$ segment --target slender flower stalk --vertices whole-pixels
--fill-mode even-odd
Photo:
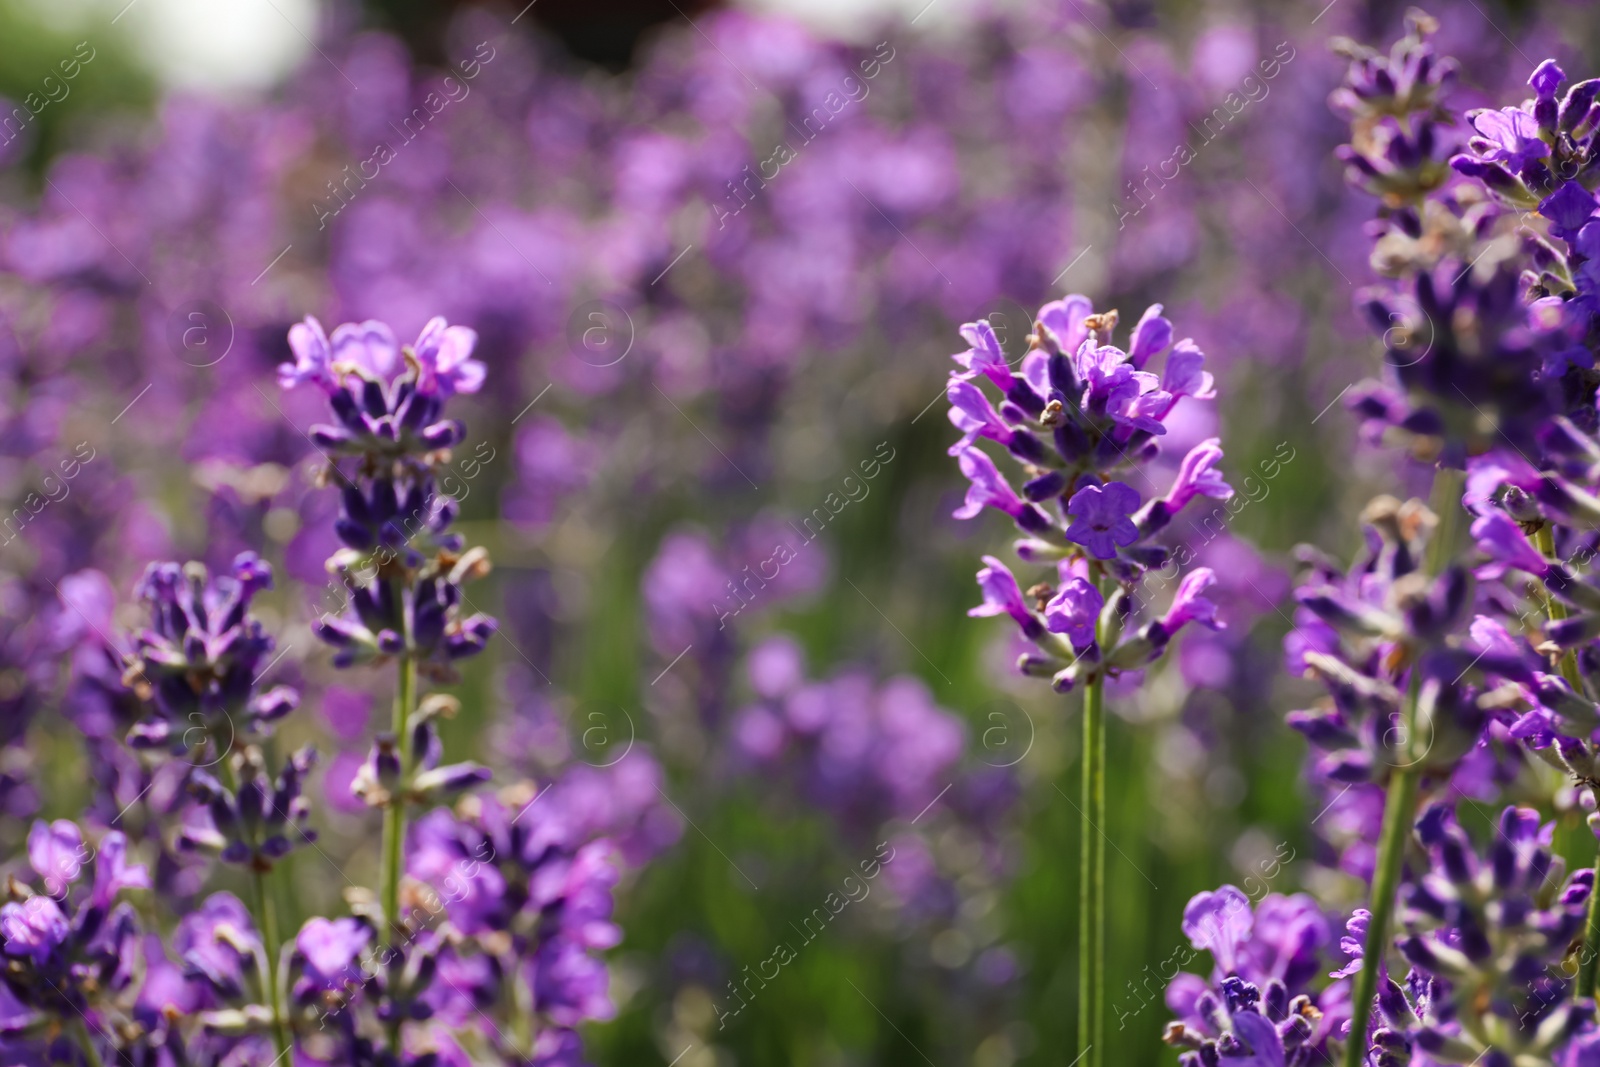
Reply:
[[[72,1021],[72,1028],[78,1045],[89,1067],[104,1067],[104,1062],[97,1050],[85,1020],[81,1017]]]
[[[1085,684],[1083,706],[1081,780],[1081,804],[1084,815],[1080,829],[1080,941],[1087,966],[1079,966],[1079,1029],[1089,1067],[1099,1067],[1104,1041],[1106,908],[1105,903],[1106,747],[1104,678],[1098,676]]]
[[[1370,903],[1363,967],[1355,974],[1352,1004],[1359,1005],[1370,1004],[1376,994],[1380,967],[1387,948],[1405,848],[1418,795],[1419,773],[1413,768],[1397,768],[1392,774],[1385,801],[1383,822]],[[1362,1067],[1366,1062],[1367,1012],[1356,1010],[1353,1015],[1344,1053],[1344,1067]],[[1415,727],[1415,694],[1407,702],[1407,730]]]
[[[1028,676],[1049,677],[1058,693],[1084,686],[1081,771],[1078,1008],[1080,1054],[1093,1067],[1103,1062],[1105,1027],[1105,945],[1106,680],[1127,671],[1142,670],[1161,658],[1180,629],[1192,621],[1219,630],[1216,605],[1205,596],[1216,575],[1200,566],[1178,578],[1193,554],[1160,541],[1178,513],[1198,495],[1226,501],[1234,494],[1218,468],[1224,453],[1215,438],[1200,442],[1180,460],[1168,493],[1148,501],[1126,480],[1159,456],[1167,419],[1185,397],[1208,401],[1216,394],[1201,351],[1191,339],[1176,340],[1172,325],[1154,305],[1136,322],[1124,350],[1113,343],[1118,312],[1095,313],[1087,297],[1072,295],[1041,308],[1016,374],[988,320],[965,324],[960,332],[972,347],[952,357],[963,369],[950,373],[950,420],[964,436],[949,450],[972,485],[956,518],[973,518],[987,506],[1006,514],[1025,535],[1014,547],[1025,563],[1054,565],[1054,579],[1023,589],[1003,562],[987,555],[977,579],[985,601],[969,615],[1010,615],[1034,649],[1020,655],[1017,667]],[[1004,448],[1025,479],[1019,494],[978,441]],[[1164,613],[1143,600],[1179,580]],[[1003,397],[997,409],[981,386],[988,381]],[[1164,355],[1160,375],[1146,367]]]
[[[262,992],[267,1002],[275,1055],[286,1058],[292,1046],[289,1025],[282,999],[278,973],[281,941],[279,936],[275,902],[265,883],[272,867],[253,860],[249,864],[250,901],[249,908],[251,916],[262,933],[263,951],[257,958],[257,969]],[[226,789],[235,796],[240,795],[238,775],[231,760],[226,757],[226,740],[212,736],[209,749],[222,755],[214,761],[220,768]],[[252,838],[245,842],[255,854],[259,854],[260,841]]]
[[[1414,819],[1424,763],[1417,749],[1420,724],[1417,710],[1424,676],[1420,669],[1412,669],[1387,789],[1372,890],[1362,968],[1355,975],[1352,1004],[1371,1004],[1378,988],[1379,975],[1392,931],[1391,926],[1408,837]],[[1449,561],[1462,490],[1462,472],[1442,467],[1435,472],[1431,500],[1439,525],[1428,545],[1426,572],[1436,577]],[[1345,1067],[1362,1067],[1366,1059],[1366,1029],[1369,1013],[1357,1010],[1353,1015],[1344,1055]]]
[[[1581,998],[1594,998],[1596,987],[1597,965],[1600,961],[1600,893],[1591,892],[1587,905],[1582,945],[1579,950],[1579,963],[1574,994]],[[1544,559],[1552,563],[1560,562],[1555,547],[1552,525],[1547,523],[1540,526],[1533,535],[1534,544]],[[1584,692],[1584,685],[1579,674],[1575,650],[1570,648],[1563,651],[1560,657],[1561,674],[1576,692]],[[1567,607],[1561,600],[1547,591],[1545,599],[1547,618],[1554,624],[1570,618]],[[1600,848],[1593,867],[1595,885],[1600,885]]]
[[[400,934],[400,890],[403,862],[402,856],[406,822],[405,805],[397,802],[384,807],[383,846],[381,877],[381,901],[386,919],[383,932],[383,943],[392,945]],[[415,695],[417,676],[416,663],[407,650],[397,657],[397,687],[393,711],[393,733],[397,741],[401,777],[407,777],[411,774],[410,718],[415,708]]]
[[[1600,957],[1600,893],[1591,892],[1587,907],[1576,988],[1576,995],[1581,998],[1594,998],[1596,989],[1597,961]],[[1600,885],[1600,858],[1597,858],[1593,871],[1596,885]]]
[[[281,995],[278,972],[281,943],[279,936],[275,902],[265,883],[271,868],[252,861],[249,865],[250,913],[262,935],[263,952],[257,956],[257,968],[262,992],[267,1001],[275,1055],[282,1057],[287,1056],[292,1045],[287,1018]],[[222,771],[225,787],[236,797],[239,793],[238,775],[229,759],[222,758],[217,761]],[[214,751],[225,752],[223,745],[213,740]],[[254,850],[261,842],[253,840],[248,842]]]
[[[1594,998],[1596,988],[1597,963],[1600,963],[1600,893],[1591,892],[1587,905],[1582,945],[1579,950],[1579,963],[1574,994],[1581,998]],[[1576,692],[1584,692],[1584,685],[1578,671],[1575,649],[1563,650],[1560,659],[1561,674]],[[1555,547],[1552,525],[1544,524],[1534,534],[1534,544],[1544,558],[1551,563],[1560,562]],[[1546,598],[1547,617],[1554,624],[1570,618],[1567,607],[1560,599],[1547,593]],[[1594,879],[1600,879],[1600,848],[1593,867]],[[1600,880],[1591,884],[1600,885]]]
[[[1595,196],[1599,79],[1570,86],[1554,61],[1542,62],[1528,81],[1536,96],[1518,107],[1466,113],[1475,135],[1445,167],[1443,128],[1458,121],[1446,99],[1456,65],[1433,51],[1434,20],[1415,10],[1407,16],[1408,34],[1387,54],[1342,41],[1352,67],[1332,102],[1352,119],[1352,143],[1342,150],[1353,180],[1385,202],[1371,265],[1392,282],[1365,295],[1367,310],[1386,337],[1385,379],[1352,391],[1369,435],[1407,446],[1414,457],[1436,465],[1432,511],[1382,497],[1369,506],[1367,552],[1346,575],[1326,560],[1314,562],[1288,649],[1291,661],[1329,688],[1329,702],[1289,717],[1323,755],[1311,770],[1325,788],[1372,790],[1387,779],[1370,906],[1352,915],[1341,948],[1353,958],[1332,977],[1354,977],[1344,1055],[1346,1067],[1395,1067],[1416,1062],[1481,1063],[1487,1067],[1586,1062],[1600,1041],[1594,1018],[1597,867],[1560,882],[1564,867],[1550,850],[1554,826],[1533,809],[1507,807],[1481,861],[1454,817],[1454,797],[1481,795],[1514,779],[1521,761],[1536,759],[1572,777],[1591,809],[1600,772],[1595,744],[1600,708],[1594,701],[1600,594],[1586,573],[1600,519],[1600,442],[1595,441],[1596,276],[1588,265],[1600,245]],[[1257,1063],[1303,1062],[1303,1047],[1239,1010],[1235,986],[1219,1038],[1202,1037],[1179,1025],[1168,1038],[1187,1047],[1185,1067],[1247,1057]],[[1463,510],[1471,512],[1476,558],[1456,544]],[[1408,872],[1403,859],[1413,831],[1429,862]],[[1578,930],[1587,929],[1576,972],[1566,960]],[[1389,966],[1398,956],[1411,966],[1402,981]]]
[[[252,896],[252,910],[262,932],[263,946],[260,969],[261,982],[267,996],[276,1056],[284,1057],[290,1053],[291,1041],[278,971],[281,947],[275,903],[266,888],[266,872],[252,868],[251,876]]]

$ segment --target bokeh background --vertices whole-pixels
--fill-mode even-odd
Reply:
[[[1075,290],[1134,319],[1153,301],[1206,351],[1221,397],[1175,426],[1173,454],[1220,433],[1238,497],[1229,508],[1185,513],[1174,534],[1220,574],[1227,631],[1190,637],[1167,668],[1110,697],[1110,1063],[1171,1063],[1159,1040],[1183,903],[1226,880],[1255,897],[1317,885],[1353,906],[1365,888],[1331,863],[1356,821],[1339,801],[1302,792],[1303,745],[1281,722],[1307,691],[1281,667],[1295,545],[1348,556],[1368,496],[1414,489],[1414,474],[1361,441],[1338,399],[1379,357],[1352,306],[1366,281],[1368,200],[1347,190],[1333,152],[1345,133],[1325,102],[1341,75],[1335,36],[1382,44],[1397,36],[1404,5],[1362,0],[1276,2],[750,3],[548,0],[522,4],[273,0],[9,0],[0,19],[0,493],[7,511],[0,559],[0,851],[10,864],[33,817],[160,818],[164,784],[110,743],[115,721],[72,677],[76,627],[59,598],[92,569],[125,600],[145,562],[261,552],[289,576],[268,600],[284,677],[309,694],[288,741],[316,740],[321,854],[297,854],[287,873],[301,916],[337,908],[345,879],[372,880],[376,826],[346,788],[389,703],[382,672],[334,674],[307,626],[326,603],[333,497],[314,483],[313,400],[275,388],[292,321],[384,319],[407,339],[434,313],[477,329],[491,386],[461,406],[471,432],[443,486],[497,566],[480,606],[502,618],[501,637],[465,671],[449,749],[555,787],[623,847],[622,946],[610,954],[619,1016],[585,1038],[601,1064],[1066,1064],[1074,1054],[1078,702],[1012,676],[1009,628],[969,617],[979,556],[1008,543],[1002,522],[951,520],[965,487],[951,459],[942,388],[961,322],[990,316],[1020,357],[1032,309]],[[1511,104],[1547,54],[1581,76],[1600,68],[1600,23],[1587,3],[1433,2],[1467,99]],[[865,897],[841,900],[844,877],[891,853]]]

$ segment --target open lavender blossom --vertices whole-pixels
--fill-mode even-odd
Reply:
[[[1179,559],[1157,538],[1197,495],[1225,501],[1234,494],[1218,468],[1224,454],[1217,439],[1204,440],[1185,456],[1167,493],[1148,499],[1129,482],[1142,480],[1143,466],[1159,454],[1168,419],[1183,399],[1210,400],[1217,395],[1201,351],[1191,339],[1177,339],[1159,304],[1145,310],[1122,349],[1111,342],[1119,320],[1116,312],[1095,313],[1087,297],[1073,295],[1043,306],[1015,371],[986,319],[961,327],[971,348],[952,357],[963,369],[950,373],[950,420],[964,435],[950,450],[971,485],[956,518],[975,518],[986,506],[1005,513],[1026,536],[1015,548],[1027,563],[1055,563],[1058,581],[1037,583],[1025,592],[1003,562],[988,556],[978,578],[984,601],[970,615],[1009,615],[1040,651],[1019,660],[1024,673],[1049,677],[1061,692],[1090,679],[1145,667],[1160,657],[1175,634],[1190,622],[1216,629],[1223,625],[1205,591],[1215,579],[1208,568],[1192,568],[1179,583],[1164,613],[1154,614],[1140,603],[1137,591],[1146,575],[1159,574],[1162,587],[1179,572]],[[978,441],[1001,445],[1020,468],[1020,493]],[[985,381],[1001,394],[998,408],[981,386]]]

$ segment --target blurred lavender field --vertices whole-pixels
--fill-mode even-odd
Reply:
[[[1226,884],[1305,927],[1337,969],[1339,933],[1370,892],[1383,788],[1304,772],[1317,757],[1283,718],[1321,690],[1284,664],[1300,542],[1343,561],[1365,545],[1356,517],[1373,495],[1427,496],[1428,462],[1385,450],[1346,394],[1386,360],[1357,296],[1372,283],[1374,197],[1345,180],[1350,118],[1329,105],[1351,62],[1330,47],[1341,36],[1383,48],[1406,32],[1404,3],[1039,0],[796,14],[737,4],[269,3],[221,29],[154,1],[0,7],[0,851],[13,902],[101,896],[125,847],[129,910],[83,904],[121,940],[93,942],[93,992],[61,991],[47,1023],[15,962],[44,967],[35,913],[0,922],[10,969],[0,992],[0,1063],[273,1064],[407,1063],[1071,1065],[1079,1054],[1081,697],[1019,675],[1016,627],[970,618],[980,557],[1004,551],[1007,523],[953,518],[966,496],[946,389],[964,325],[984,318],[1019,381],[1038,308],[1075,292],[1120,315],[1116,345],[1151,304],[1204,353],[1217,398],[1164,411],[1161,451],[1124,476],[1144,498],[1161,497],[1191,450],[1220,435],[1231,498],[1196,497],[1172,517],[1164,542],[1213,574],[1218,630],[1190,626],[1165,658],[1106,680],[1104,1032],[1094,1064],[1177,1063],[1162,1039],[1174,976],[1211,973],[1182,922],[1190,899]],[[1460,62],[1452,109],[1518,105],[1547,55],[1581,78],[1600,69],[1600,20],[1579,0],[1435,0],[1432,47]],[[351,599],[357,547],[392,547],[438,616]],[[419,962],[341,984],[331,974],[441,899],[449,922],[410,929]],[[226,732],[206,704],[189,719],[154,672],[185,693],[200,658],[227,665]],[[1592,865],[1595,849],[1571,790],[1544,812],[1571,867]],[[258,999],[305,1012],[288,1036],[248,1014],[190,1022],[249,1001],[257,957],[270,977]],[[410,822],[380,809],[402,771],[456,773],[417,792]],[[409,512],[424,528],[423,565],[383,531]],[[396,738],[389,706],[437,695]],[[379,1039],[405,1019],[404,1060]],[[39,864],[61,852],[61,887]]]

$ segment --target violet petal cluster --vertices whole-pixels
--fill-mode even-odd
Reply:
[[[950,450],[971,484],[956,518],[973,518],[987,507],[1003,512],[1027,535],[1015,548],[1026,562],[1055,562],[1058,580],[1022,589],[1006,564],[988,556],[977,578],[985,601],[969,615],[1009,615],[1040,650],[1019,660],[1024,673],[1049,677],[1061,692],[1094,677],[1143,668],[1160,657],[1175,634],[1191,621],[1215,629],[1223,626],[1206,591],[1216,578],[1208,568],[1193,568],[1180,582],[1164,614],[1141,611],[1132,591],[1146,574],[1164,568],[1172,554],[1155,539],[1197,495],[1226,501],[1234,494],[1218,468],[1224,452],[1215,438],[1190,449],[1165,495],[1147,499],[1130,481],[1149,480],[1142,467],[1159,454],[1166,421],[1185,397],[1208,401],[1217,395],[1200,350],[1191,339],[1177,339],[1159,304],[1146,309],[1123,348],[1111,343],[1119,319],[1116,312],[1095,313],[1087,297],[1073,295],[1042,307],[1016,373],[988,320],[965,325],[961,334],[972,347],[953,357],[963,370],[952,372],[947,392],[952,422],[964,435]],[[978,442],[981,438],[1004,448],[1024,479],[1019,492]],[[1101,574],[1119,583],[1109,596],[1102,589]],[[982,387],[984,381],[1000,392],[999,406]]]

